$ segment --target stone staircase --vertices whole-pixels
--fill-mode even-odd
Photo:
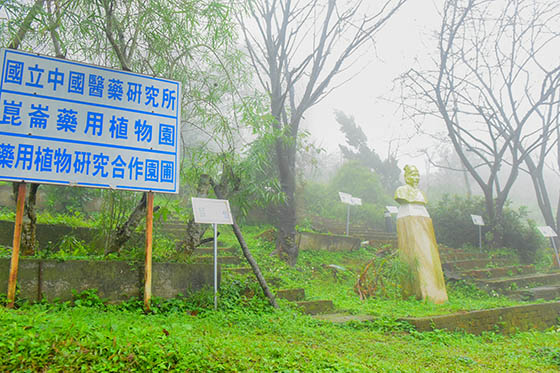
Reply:
[[[387,232],[379,228],[373,227],[368,224],[357,222],[351,222],[349,228],[349,236],[360,238],[362,241],[367,240],[379,241],[382,244],[388,243],[393,244],[396,242],[396,232]],[[329,232],[335,234],[342,235],[346,235],[346,224],[336,220],[329,219],[322,217],[311,217],[311,224],[313,229],[319,232]]]
[[[302,288],[295,288],[293,289],[280,289],[275,291],[276,297],[290,301],[294,303],[300,308],[303,313],[311,315],[316,315],[331,312],[335,309],[332,300],[306,300],[305,290]],[[240,249],[224,247],[223,243],[218,240],[218,262],[222,271],[244,275],[253,276],[251,267],[246,262],[242,254]],[[195,263],[213,263],[213,247],[206,246],[197,248],[193,253],[193,259]],[[268,285],[272,287],[272,281],[267,280]]]
[[[301,309],[303,313],[311,315],[327,314],[334,311],[334,306],[332,300],[305,300],[305,290],[302,288],[297,288],[293,289],[282,289],[276,291],[276,297],[287,300],[293,302]]]
[[[523,265],[515,264],[513,258],[501,257],[490,258],[487,253],[467,250],[440,247],[440,256],[444,273],[447,279],[463,279],[472,281],[483,289],[496,292],[516,299],[527,300],[552,300],[560,297],[560,270],[551,270],[540,274],[533,265]]]

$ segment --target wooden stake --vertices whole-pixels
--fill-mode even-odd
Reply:
[[[14,308],[17,277],[19,261],[19,254],[21,237],[22,223],[23,218],[26,189],[26,183],[19,183],[17,202],[15,226],[14,227],[13,245],[10,268],[8,287],[8,293],[7,297],[8,303],[7,308]]]
[[[154,196],[153,192],[147,192],[146,227],[146,241],[145,264],[145,275],[144,279],[145,283],[144,296],[144,307],[146,313],[150,311],[151,288],[152,282],[152,240],[153,218],[153,206]]]

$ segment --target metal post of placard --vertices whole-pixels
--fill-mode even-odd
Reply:
[[[557,233],[554,230],[554,229],[549,226],[539,226],[541,227],[537,227],[537,228],[541,233],[544,237],[547,237],[551,239],[553,248],[557,262],[557,264],[560,268],[560,257],[559,255],[557,246],[554,238],[557,237]]]
[[[476,215],[471,215],[471,217],[473,224],[478,226],[479,234],[479,248],[482,248],[482,238],[481,227],[485,225],[482,216]]]
[[[347,205],[347,211],[346,228],[346,236],[349,236],[349,229],[350,213],[350,205]]]
[[[154,193],[150,191],[151,192],[147,192],[147,199],[146,203],[147,208],[146,215],[146,233],[145,254],[144,299],[144,306],[145,312],[150,312],[150,303],[152,292],[152,251],[153,209]]]
[[[350,206],[353,205],[362,205],[362,202],[360,198],[353,197],[353,196],[347,193],[341,192],[339,192],[339,195],[341,202],[347,205],[347,209],[346,230],[346,236],[349,236],[349,231],[350,211]]]
[[[555,241],[555,237],[552,237],[550,238],[552,242],[553,248],[555,252],[557,262],[556,263],[559,268],[560,268],[560,258],[557,246]]]
[[[214,232],[214,259],[213,257],[214,269],[213,283],[214,289],[214,310],[217,310],[217,293],[218,289],[217,278],[218,253],[218,241],[217,243],[218,235],[218,231],[217,226],[219,226],[215,223],[213,224]]]
[[[214,253],[213,264],[214,302],[214,309],[217,310],[218,302],[218,237],[218,233],[217,224],[233,224],[233,219],[228,200],[200,198],[191,197],[195,224],[213,224],[214,230]]]
[[[22,224],[24,209],[24,205],[26,190],[26,184],[22,182],[19,185],[18,190],[15,225],[14,229],[12,253],[10,265],[9,280],[8,282],[7,307],[12,308],[14,307],[17,277],[19,262],[19,256],[21,236]]]

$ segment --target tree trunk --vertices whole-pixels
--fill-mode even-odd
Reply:
[[[270,304],[275,308],[279,308],[274,295],[270,290],[262,273],[257,263],[252,256],[246,243],[239,227],[236,223],[234,218],[232,216],[234,233],[242,249],[244,255],[251,267],[265,295],[269,300]],[[217,198],[223,199],[223,197],[220,186],[216,185],[210,178],[210,183],[211,183],[215,192]]]
[[[129,240],[137,226],[146,215],[147,201],[147,194],[144,192],[140,201],[127,220],[127,221],[118,227],[112,236],[109,244],[105,251],[105,255],[116,252],[119,252],[127,241]],[[154,214],[159,208],[159,206],[154,206]]]
[[[279,171],[279,177],[282,191],[284,194],[285,199],[278,208],[276,219],[277,236],[276,241],[276,253],[285,259],[290,266],[294,266],[297,262],[299,251],[295,241],[296,231],[296,217],[295,194],[296,175],[295,172],[295,144],[286,144],[286,140],[278,139],[276,143],[276,150],[278,159]],[[294,143],[297,140],[293,139]]]
[[[36,236],[36,216],[35,209],[36,195],[40,184],[31,184],[29,195],[25,204],[24,215],[24,219],[22,227],[22,232],[21,247],[23,255],[33,255],[37,245]],[[23,21],[18,30],[9,44],[8,48],[16,50],[18,49],[26,34],[31,28],[31,24],[43,7],[44,0],[36,0]],[[17,201],[19,183],[13,183],[13,193],[15,197],[15,201]]]
[[[208,225],[204,224],[199,224],[195,223],[194,218],[187,223],[187,227],[186,231],[185,238],[179,242],[176,246],[176,252],[192,252],[196,247],[200,245],[201,239],[208,228]],[[204,174],[200,176],[199,182],[197,187],[197,191],[196,195],[203,198],[208,196],[208,193],[211,187],[209,175]]]
[[[29,184],[30,186],[25,203],[21,237],[21,250],[23,255],[34,255],[38,244],[36,237],[36,213],[35,209],[37,192],[40,184]],[[14,183],[12,184],[15,200],[17,202],[19,183]]]

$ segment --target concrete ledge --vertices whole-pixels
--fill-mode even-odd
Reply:
[[[94,245],[94,246],[99,247],[103,246],[102,238],[98,230],[85,227],[71,227],[61,224],[37,224],[36,227],[37,240],[41,248],[46,247],[50,241],[54,244],[58,243],[64,236],[71,235],[78,239]],[[10,221],[0,220],[0,245],[11,247],[13,242],[13,238],[14,222]],[[144,235],[134,232],[129,243],[137,245],[143,243]]]
[[[437,329],[443,329],[453,331],[459,330],[475,334],[480,334],[485,331],[494,331],[506,334],[514,333],[518,331],[543,330],[559,324],[560,312],[560,302],[534,304],[474,311],[444,315],[415,318],[402,318],[398,321],[404,321],[409,323],[414,326],[417,330],[422,332]]]
[[[72,299],[72,289],[81,292],[88,289],[98,289],[98,295],[111,301],[122,301],[134,296],[140,296],[143,290],[144,264],[137,262],[107,261],[83,261],[71,260],[62,262],[53,260],[21,259],[19,264],[18,281],[19,297],[33,301],[45,298],[50,301],[55,299],[68,300]],[[213,283],[213,266],[208,264],[157,263],[153,263],[152,270],[152,292],[154,297],[171,298],[181,294],[200,290],[205,287],[211,287]],[[10,260],[6,258],[0,258],[0,292],[7,292]],[[218,268],[218,283],[220,280],[220,268]]]
[[[299,232],[296,236],[296,244],[300,250],[316,250],[339,251],[350,251],[359,249],[361,242],[359,238],[353,237],[315,233],[309,232]]]

